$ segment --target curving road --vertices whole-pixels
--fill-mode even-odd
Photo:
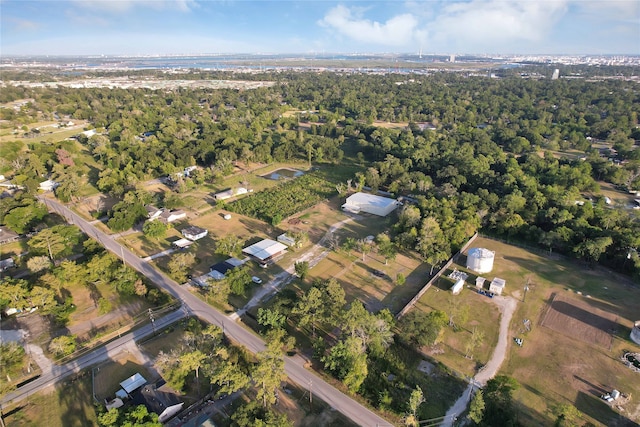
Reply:
[[[486,383],[496,375],[505,358],[508,349],[509,337],[509,327],[511,319],[517,307],[517,301],[513,298],[505,296],[495,296],[492,300],[498,307],[502,315],[501,317],[498,341],[490,359],[484,367],[478,372],[474,378],[470,380],[470,383],[461,396],[447,412],[441,427],[451,427],[457,418],[466,408],[472,396],[475,391],[486,386]]]
[[[69,223],[75,224],[89,236],[94,238],[98,241],[107,249],[121,258],[124,262],[144,275],[159,287],[163,289],[181,301],[185,311],[198,317],[206,322],[220,326],[231,340],[245,347],[251,352],[256,353],[265,349],[265,343],[260,337],[253,333],[201,300],[177,283],[164,275],[118,243],[112,237],[101,231],[62,204],[54,200],[40,197],[41,202],[45,203],[49,210],[57,213],[67,219]],[[298,355],[285,358],[285,371],[289,378],[304,390],[312,385],[313,394],[349,418],[355,423],[362,426],[391,426],[392,424],[343,393],[336,389],[314,373],[305,369],[305,360]]]

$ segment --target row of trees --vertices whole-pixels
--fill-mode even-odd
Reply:
[[[286,427],[291,425],[286,416],[278,414],[271,409],[277,398],[277,392],[286,377],[284,370],[284,352],[287,348],[283,333],[271,333],[267,338],[267,348],[253,357],[243,350],[227,343],[221,329],[213,325],[204,326],[195,319],[190,319],[186,324],[182,340],[168,352],[161,352],[156,359],[156,363],[163,376],[172,387],[179,392],[192,392],[201,397],[202,391],[214,389],[217,397],[252,388],[256,398],[253,404],[248,404],[231,417],[238,425],[248,427],[260,421],[276,426]]]

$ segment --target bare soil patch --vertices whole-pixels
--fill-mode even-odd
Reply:
[[[593,343],[606,348],[610,348],[612,344],[613,334],[618,328],[617,316],[591,306],[587,302],[556,295],[554,295],[548,310],[542,319],[541,324],[556,331],[581,340],[588,343]]]

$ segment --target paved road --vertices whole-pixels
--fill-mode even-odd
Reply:
[[[11,403],[16,403],[45,388],[51,386],[65,378],[93,365],[113,358],[122,351],[128,348],[130,344],[152,334],[156,328],[161,329],[173,323],[186,316],[187,312],[183,310],[177,310],[155,321],[155,325],[146,325],[111,342],[99,348],[64,365],[57,365],[49,364],[48,368],[45,366],[41,365],[42,373],[40,377],[33,381],[2,397],[0,403],[4,406]]]
[[[219,325],[230,339],[243,346],[253,353],[259,352],[265,349],[265,343],[260,337],[229,318],[195,296],[179,284],[165,276],[122,246],[112,238],[57,201],[41,197],[40,200],[44,202],[50,210],[55,212],[66,218],[68,222],[76,225],[88,235],[96,239],[107,249],[122,258],[124,262],[144,275],[158,286],[166,291],[182,302],[184,308],[188,313],[196,316],[209,323]],[[351,419],[354,423],[364,426],[391,426],[392,424],[371,411],[348,396],[340,392],[314,373],[305,369],[305,360],[298,355],[285,358],[285,371],[289,378],[299,386],[305,389],[312,383],[313,394]]]
[[[447,412],[445,416],[445,420],[440,427],[451,427],[456,419],[466,408],[471,398],[474,391],[485,386],[487,382],[495,376],[504,360],[508,348],[509,338],[509,328],[510,322],[517,305],[517,301],[513,298],[509,297],[495,296],[492,300],[498,307],[502,314],[500,324],[500,329],[498,342],[490,359],[484,367],[477,373],[461,396]]]

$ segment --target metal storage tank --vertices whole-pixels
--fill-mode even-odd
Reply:
[[[636,321],[630,335],[631,339],[636,343],[640,345],[640,321]]]
[[[493,265],[495,256],[495,252],[484,248],[472,248],[468,250],[467,258],[467,262],[466,267],[471,270],[478,273],[488,273],[493,269]]]

